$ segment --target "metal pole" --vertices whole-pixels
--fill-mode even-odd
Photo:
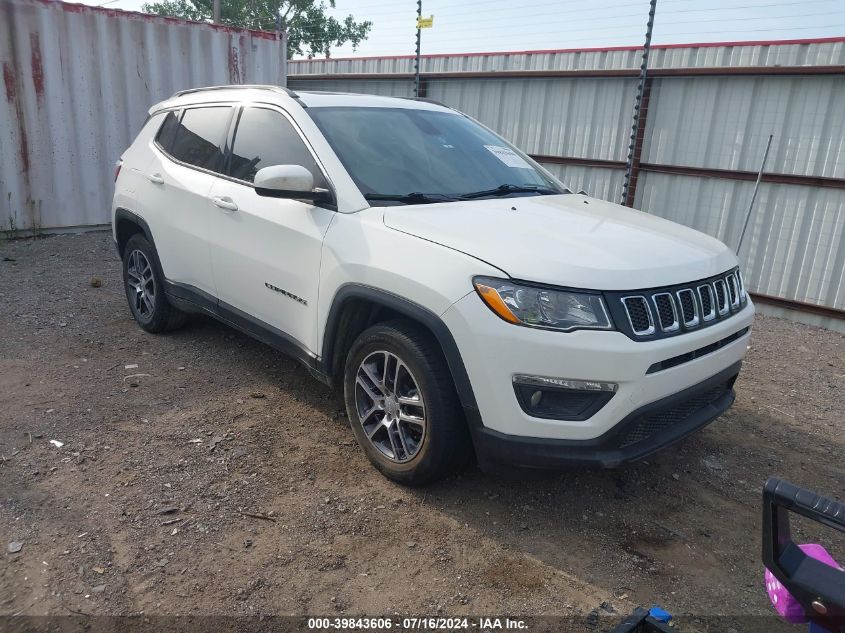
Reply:
[[[742,245],[747,229],[762,177],[765,165],[770,149],[773,137],[770,133],[767,143],[762,161],[759,169],[752,196],[740,236],[736,250],[736,254],[738,255]]]
[[[221,13],[221,0],[213,0],[213,23],[218,24],[220,23]]]
[[[280,47],[280,56],[279,85],[283,87],[287,87],[287,32],[282,30],[282,18],[281,13],[277,13],[275,26],[276,30],[276,39]]]
[[[417,22],[418,26],[416,34],[416,49],[415,62],[414,97],[420,97],[420,66],[421,44],[421,30],[419,27],[419,21],[422,16],[422,0],[417,0]]]
[[[640,109],[647,76],[648,62],[657,0],[650,0],[650,6],[639,78],[639,83],[635,102],[632,129],[627,159],[626,170],[623,187],[621,204],[625,204],[633,175],[635,151],[640,123]]]

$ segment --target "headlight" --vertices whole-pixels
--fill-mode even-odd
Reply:
[[[567,331],[578,329],[613,329],[605,304],[600,294],[559,290],[513,283],[508,280],[480,277],[473,279],[475,288],[486,305],[503,320],[516,324]]]

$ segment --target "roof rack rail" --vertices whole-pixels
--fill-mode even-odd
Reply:
[[[408,97],[400,96],[401,99],[410,100],[428,103],[436,105],[450,109],[455,109],[437,100],[432,99],[424,97]]]
[[[234,89],[261,89],[284,93],[293,98],[298,99],[299,95],[295,92],[285,87],[272,85],[252,84],[235,84],[233,85],[221,85],[187,89],[179,91],[173,94],[171,98],[174,98],[188,94],[207,91]]]

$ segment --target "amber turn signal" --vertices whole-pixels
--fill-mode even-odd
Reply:
[[[511,312],[497,291],[492,287],[476,282],[475,287],[480,296],[487,306],[502,319],[510,323],[515,324],[520,323],[519,319]]]

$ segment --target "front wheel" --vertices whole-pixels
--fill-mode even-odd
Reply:
[[[428,332],[410,322],[393,321],[370,327],[356,339],[347,357],[344,379],[345,404],[352,428],[358,442],[374,465],[387,477],[402,484],[419,485],[431,482],[464,465],[470,454],[469,435],[449,370],[438,344]]]

